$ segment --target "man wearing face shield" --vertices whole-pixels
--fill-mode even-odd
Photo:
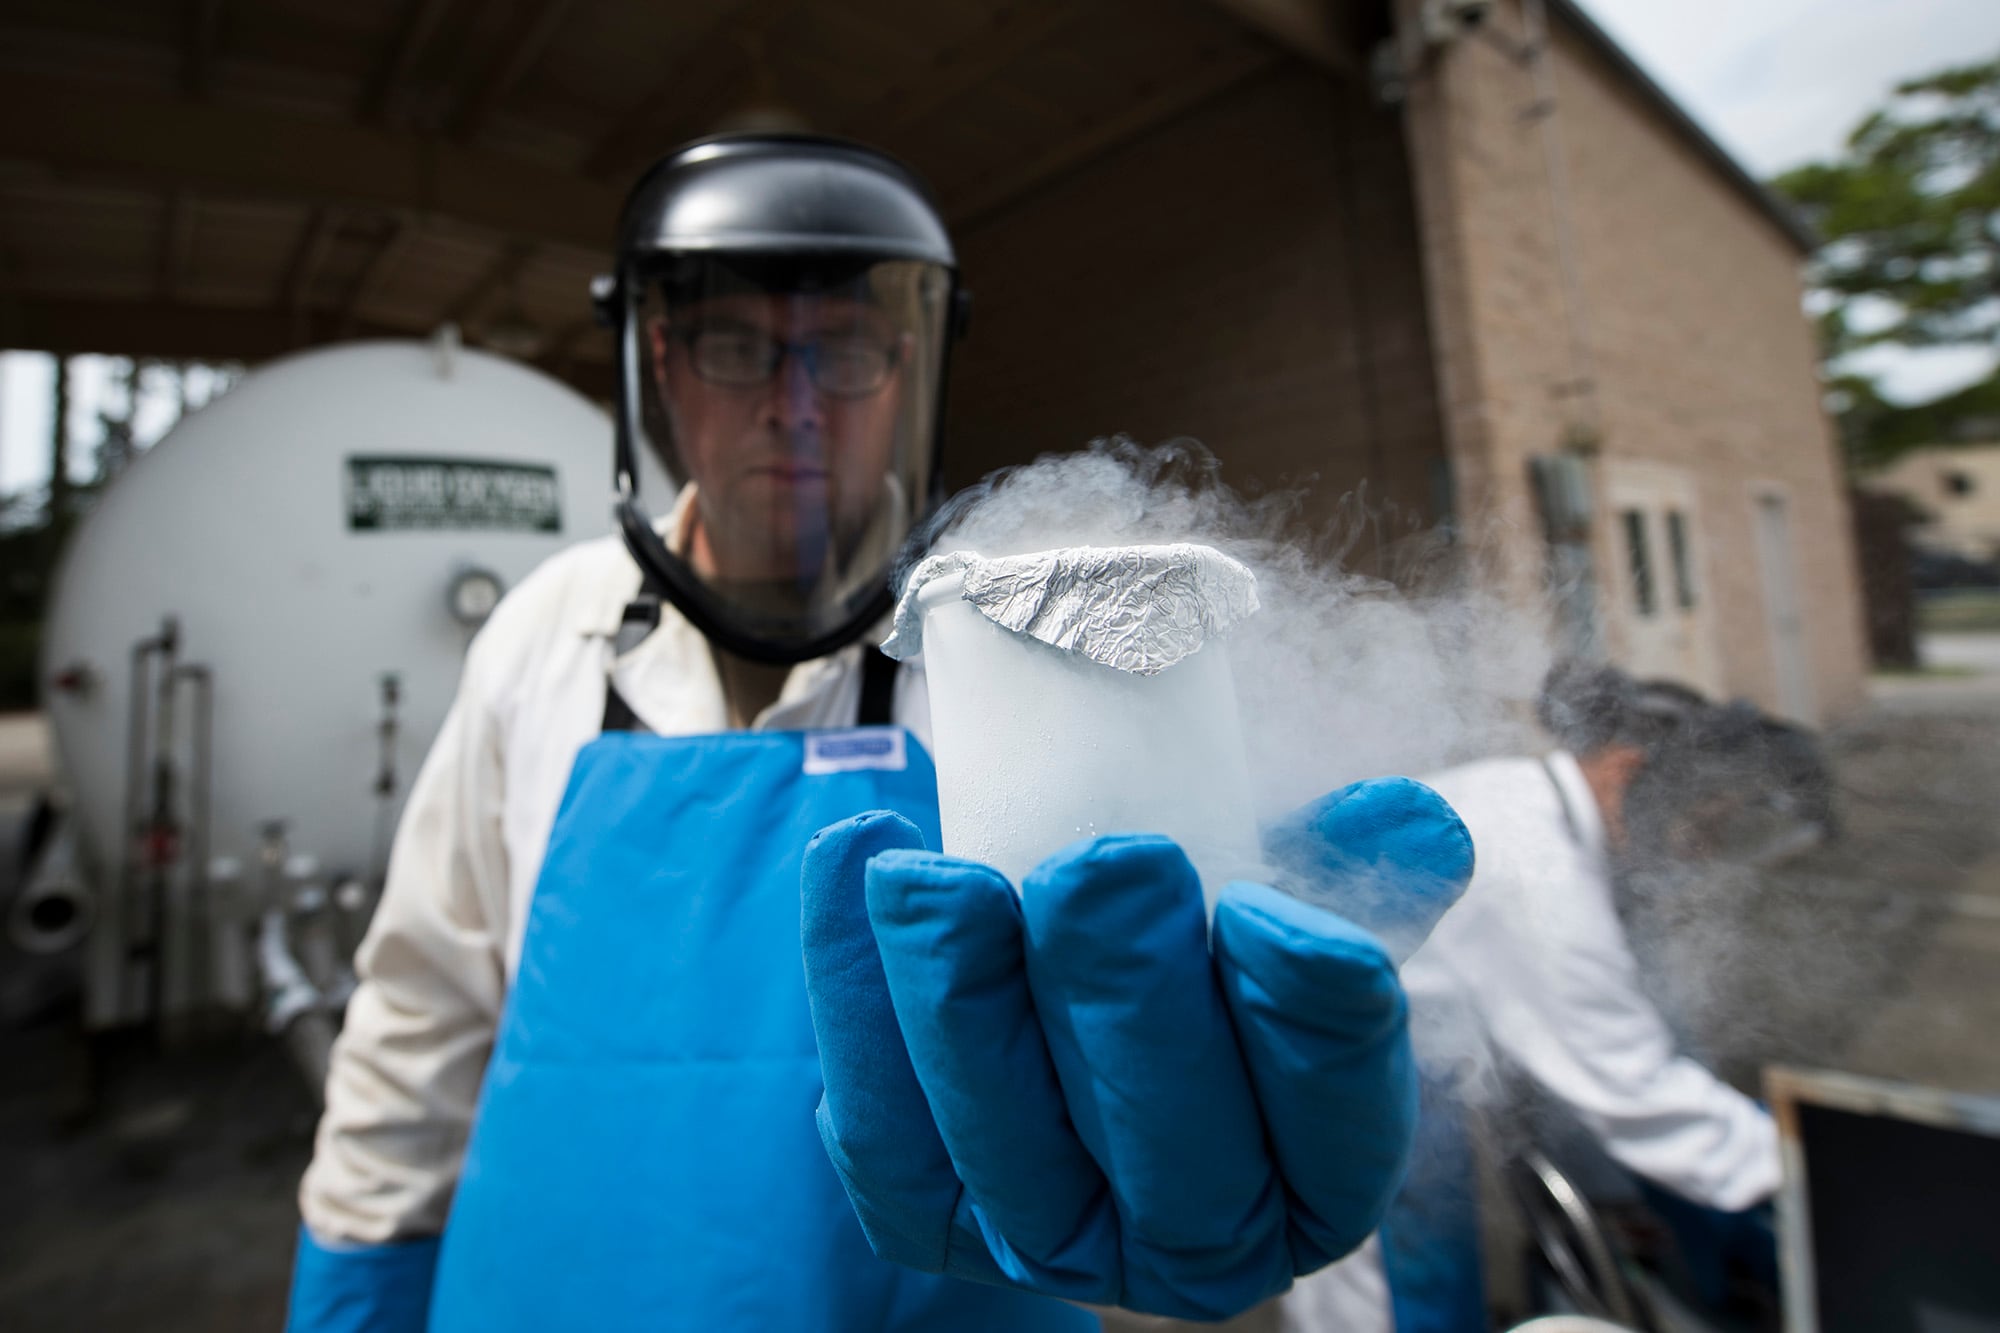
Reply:
[[[1639,682],[1610,667],[1564,663],[1551,672],[1538,703],[1539,719],[1560,748],[1543,756],[1485,760],[1425,778],[1460,812],[1473,834],[1480,861],[1470,888],[1403,968],[1419,1058],[1426,1070],[1425,1123],[1409,1183],[1380,1233],[1380,1259],[1371,1251],[1303,1284],[1283,1302],[1296,1329],[1449,1333],[1487,1328],[1470,1155],[1459,1107],[1494,1108],[1515,1087],[1564,1109],[1612,1160],[1635,1175],[1676,1223],[1700,1219],[1712,1236],[1751,1237],[1752,1266],[1776,1268],[1765,1203],[1781,1183],[1777,1133],[1766,1110],[1684,1054],[1647,994],[1620,916],[1614,881],[1635,866],[1769,865],[1835,832],[1830,777],[1809,735],[1740,703],[1717,705],[1671,682]]]
[[[1381,1218],[1407,1155],[1415,1094],[1402,997],[1388,953],[1360,928],[1251,886],[1232,886],[1210,939],[1193,870],[1170,841],[1133,835],[1082,842],[1045,864],[1038,916],[990,869],[941,856],[922,674],[862,645],[890,608],[892,562],[939,500],[938,431],[950,336],[962,315],[954,252],[920,184],[897,162],[853,144],[804,136],[729,136],[687,146],[641,178],[622,219],[616,271],[594,294],[618,341],[617,536],[559,554],[508,595],[471,648],[458,698],[411,794],[331,1072],[315,1156],[304,1181],[292,1329],[1066,1330],[1096,1326],[1084,1303],[1203,1318],[1235,1313],[1351,1249]],[[1347,790],[1303,813],[1292,844],[1408,880],[1426,927],[1462,887],[1471,859],[1462,826],[1428,789],[1392,780]],[[638,498],[644,454],[665,465],[678,498],[658,522]]]

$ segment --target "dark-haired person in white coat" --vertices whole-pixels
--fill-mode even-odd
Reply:
[[[1778,1135],[1766,1110],[1684,1052],[1646,990],[1613,893],[1621,866],[1661,858],[1692,865],[1711,855],[1764,862],[1832,829],[1828,779],[1809,737],[1742,704],[1719,706],[1670,683],[1639,683],[1609,668],[1564,667],[1552,674],[1540,703],[1541,719],[1560,747],[1542,755],[1481,760],[1424,778],[1458,811],[1473,835],[1477,863],[1472,884],[1402,969],[1427,1082],[1426,1115],[1410,1186],[1370,1248],[1301,1284],[1280,1302],[1279,1326],[1289,1330],[1420,1333],[1486,1328],[1470,1150],[1458,1110],[1466,1103],[1490,1105],[1507,1084],[1562,1106],[1614,1162],[1673,1199],[1712,1213],[1723,1230],[1754,1233],[1769,1220],[1757,1212],[1781,1183]]]

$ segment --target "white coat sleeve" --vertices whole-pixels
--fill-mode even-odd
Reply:
[[[321,1240],[372,1243],[441,1233],[456,1183],[505,993],[504,950],[508,927],[508,865],[502,831],[501,729],[476,684],[479,645],[475,643],[461,689],[411,791],[394,844],[383,897],[355,961],[359,983],[334,1049],[314,1155],[300,1189],[303,1220]]]
[[[1780,1159],[1775,1126],[1764,1109],[1676,1050],[1670,1029],[1639,988],[1636,964],[1608,898],[1596,885],[1540,886],[1545,892],[1528,896],[1549,910],[1517,914],[1505,923],[1505,950],[1513,960],[1505,984],[1480,997],[1495,1044],[1532,1079],[1571,1108],[1612,1157],[1637,1174],[1696,1202],[1731,1212],[1749,1207],[1772,1195],[1779,1185]],[[1557,887],[1576,890],[1556,895],[1545,891]]]

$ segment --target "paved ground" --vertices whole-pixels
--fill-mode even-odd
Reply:
[[[1960,1091],[2000,1095],[2000,926],[2000,635],[1961,635],[1926,641],[1928,663],[1969,672],[1965,675],[1879,680],[1873,707],[1828,737],[1840,778],[1845,834],[1786,875],[1746,919],[1747,952],[1764,951],[1768,969],[1744,968],[1723,1005],[1738,1015],[1758,1063],[1788,1062],[1904,1080]]]
[[[158,1333],[274,1333],[283,1326],[284,1299],[297,1220],[295,1189],[309,1152],[313,1114],[302,1082],[267,1042],[232,1041],[165,1057],[139,1047],[106,1047],[88,1054],[60,1029],[0,1035],[0,1058],[10,1070],[0,1095],[0,1180],[6,1180],[7,1207],[0,1210],[0,1328],[55,1333],[132,1329]],[[86,1121],[71,1120],[93,1075],[97,1084],[95,1113]]]
[[[1913,691],[1902,681],[1878,691],[1878,704],[1868,717],[1842,733],[1843,774],[1861,858],[1840,880],[1856,913],[1903,924],[1883,988],[1855,1025],[1845,1046],[1831,1052],[1838,1067],[1968,1092],[2000,1094],[2000,634],[1935,636],[1923,644],[1927,664],[1971,670],[1969,677],[1922,682],[1930,689]]]
[[[1872,707],[1828,737],[1842,789],[1846,836],[1768,884],[1731,883],[1680,906],[1666,953],[1685,964],[1670,993],[1693,1040],[1730,1075],[1751,1086],[1766,1062],[1841,1069],[1967,1091],[2000,1091],[2000,714],[2000,634],[1934,641],[1929,660],[1967,673],[1882,680]],[[59,1027],[0,1037],[0,1172],[9,1202],[0,1212],[0,1329],[272,1330],[279,1326],[296,1215],[291,1198],[309,1147],[310,1112],[298,1080],[269,1047],[233,1042],[165,1058],[139,1047],[99,1051],[97,1113],[84,1124],[65,1125],[86,1085],[77,1047]],[[0,779],[37,761],[46,744],[33,722],[0,718]]]
[[[1660,998],[1683,1022],[1688,1040],[1741,1085],[1757,1087],[1762,1067],[1775,1063],[1835,1069],[1971,1092],[2000,1093],[2000,953],[2000,684],[2000,634],[1927,642],[1927,660],[1968,674],[1882,678],[1875,683],[1873,706],[1826,737],[1840,786],[1842,836],[1760,884],[1723,878],[1656,913],[1667,936],[1652,954],[1673,964]]]
[[[240,1029],[210,1037],[200,1048],[160,1053],[141,1041],[82,1043],[71,1016],[60,1009],[25,1028],[18,1025],[51,994],[51,961],[22,955],[0,942],[0,1175],[7,1204],[0,1208],[0,1329],[59,1333],[127,1329],[166,1333],[271,1333],[280,1328],[297,1214],[292,1198],[309,1152],[313,1111],[302,1081],[268,1042]],[[33,797],[49,780],[49,736],[39,715],[0,715],[0,905],[11,904],[20,874],[16,840]]]

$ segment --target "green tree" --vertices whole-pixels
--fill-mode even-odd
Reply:
[[[2000,376],[1925,404],[1905,406],[1890,402],[1843,358],[1870,345],[1981,347],[2000,353],[2000,59],[1945,70],[1898,85],[1889,103],[1859,123],[1838,160],[1806,165],[1776,178],[1772,187],[1795,203],[1825,240],[1809,266],[1808,280],[1822,309],[1820,327],[1831,396],[1851,463],[1860,468],[1878,465],[1911,447],[1994,435]]]
[[[1852,132],[1841,160],[1807,165],[1780,176],[1773,185],[1799,206],[1827,241],[1812,261],[1811,282],[1832,301],[1823,322],[1829,356],[1884,342],[1909,346],[1982,345],[2000,348],[2000,59],[1936,73],[1898,86],[1889,105],[1871,114]]]

